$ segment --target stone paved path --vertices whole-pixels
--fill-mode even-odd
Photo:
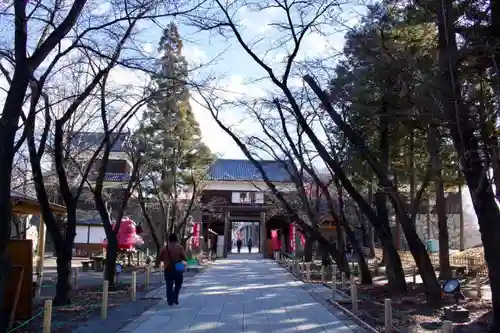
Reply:
[[[333,332],[346,333],[360,333],[365,331],[339,310],[325,308],[324,303],[299,281],[273,261],[261,259],[259,254],[252,255],[242,254],[231,256],[224,260],[217,260],[213,267],[191,279],[183,288],[179,306],[169,307],[164,300],[159,303],[119,331],[119,333],[189,333],[200,332],[223,333],[287,333],[292,332],[329,333]]]

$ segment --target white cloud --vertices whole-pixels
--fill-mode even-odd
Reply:
[[[111,8],[111,3],[109,2],[105,2],[103,3],[98,5],[91,13],[92,15],[97,16],[101,16],[106,14]]]
[[[327,37],[316,32],[312,32],[305,36],[297,56],[297,60],[302,60],[318,58],[325,58],[329,56],[332,52],[336,52],[339,48],[341,49],[343,45],[343,37],[339,38]]]
[[[239,12],[241,18],[238,23],[245,27],[254,34],[261,34],[267,32],[271,29],[270,23],[275,20],[279,15],[283,13],[281,9],[274,7],[270,7],[263,10],[255,10],[251,9],[247,6],[242,8]]]
[[[229,135],[222,130],[213,118],[209,110],[200,105],[202,99],[197,94],[193,94],[191,104],[194,115],[199,124],[202,134],[203,142],[210,148],[211,152],[222,158],[232,158],[236,159],[245,158],[245,157],[241,150]],[[223,120],[225,123],[226,119]]]
[[[206,53],[201,48],[197,46],[192,44],[187,44],[189,45],[185,45],[183,50],[183,54],[190,65],[194,65],[195,66],[203,63],[207,61],[208,57]]]
[[[220,88],[222,90],[221,93],[223,97],[229,100],[234,101],[243,98],[257,98],[265,96],[265,92],[262,88],[263,82],[255,83],[251,83],[245,82],[245,78],[238,74],[232,74],[229,78],[226,83],[222,84]]]

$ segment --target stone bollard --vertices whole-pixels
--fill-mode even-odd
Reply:
[[[309,284],[311,281],[311,263],[306,263],[306,280]]]
[[[73,282],[73,288],[74,290],[78,289],[79,273],[78,267],[74,269]]]
[[[341,272],[341,289],[339,289],[343,292],[345,291],[346,281],[345,282],[346,275],[345,277],[345,272]]]
[[[137,275],[136,271],[134,271],[132,272],[131,287],[131,301],[136,301],[136,290],[137,280],[136,282]]]
[[[385,299],[384,304],[384,324],[385,328],[384,332],[387,333],[391,333],[393,332],[392,325],[392,314],[391,299]]]
[[[336,286],[337,282],[336,277],[336,267],[333,263],[332,268],[332,299],[334,299],[336,294]]]
[[[45,300],[44,304],[43,321],[43,327],[42,332],[45,333],[50,333],[51,331],[52,308],[52,299],[47,299],[49,300]]]
[[[104,280],[103,285],[102,301],[101,310],[101,320],[106,320],[107,318],[108,300],[109,282],[106,280]]]
[[[357,286],[354,279],[353,282],[351,285],[351,293],[352,307],[352,311],[356,316],[359,312],[358,309],[358,305],[357,298],[358,300],[357,293]]]
[[[151,268],[152,267],[148,266],[146,267],[145,278],[145,290],[148,290],[150,286],[150,282]]]

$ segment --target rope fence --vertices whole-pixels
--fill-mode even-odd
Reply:
[[[88,315],[92,312],[99,308],[101,309],[101,320],[107,320],[107,315],[109,292],[109,284],[107,280],[104,280],[102,286],[94,289],[93,293],[101,293],[101,304],[89,304],[89,299],[84,299],[73,303],[69,305],[52,306],[52,299],[45,300],[44,305],[44,309],[39,311],[30,318],[17,324],[16,326],[7,331],[7,333],[14,333],[24,328],[37,319],[43,317],[43,329],[39,332],[50,333],[52,328],[62,328]],[[71,311],[79,311],[78,315],[72,317],[67,320],[61,321],[56,321],[52,322],[53,311],[64,310]],[[137,278],[137,274],[134,270],[132,273],[132,280],[128,289],[122,290],[120,291],[129,291],[130,301],[137,301],[137,289],[138,283]],[[152,271],[151,267],[148,266],[145,270],[144,282],[139,284],[144,286],[144,291],[146,291],[150,288],[151,280],[151,275],[154,275],[159,272]]]
[[[44,308],[44,309],[39,311],[34,315],[28,319],[20,323],[16,326],[10,329],[7,333],[11,333],[15,332],[20,329],[21,329],[36,319],[43,316],[46,309]],[[51,306],[51,310],[68,309],[74,309],[85,304],[85,301],[79,301],[81,302],[72,303],[71,305]],[[73,320],[77,318],[73,318],[69,320]],[[81,313],[78,317],[82,316],[82,314]],[[91,309],[94,310],[94,308]]]
[[[321,267],[320,272],[322,284],[331,288],[332,292],[332,302],[338,292],[352,302],[352,315],[357,316],[360,314],[379,324],[383,324],[385,333],[401,333],[401,330],[394,326],[393,321],[393,311],[401,315],[403,312],[393,308],[391,299],[387,298],[384,300],[384,304],[380,303],[358,294],[357,289],[357,278],[352,274],[350,281],[346,280],[344,272],[338,272],[334,263],[331,269],[331,282],[325,282],[325,275],[326,267]],[[311,282],[311,267],[313,263],[300,262],[297,258],[293,258],[289,256],[278,255],[274,258],[288,270],[307,283]],[[384,316],[383,320],[372,316],[365,310],[359,309],[358,304],[359,297],[364,300],[369,302],[378,307],[384,309]],[[454,325],[449,321],[443,321],[442,333],[451,333]],[[336,285],[340,279],[340,290]]]

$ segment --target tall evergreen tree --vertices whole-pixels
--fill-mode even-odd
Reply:
[[[196,204],[196,199],[200,191],[199,184],[212,160],[212,155],[209,149],[202,141],[200,128],[195,118],[189,101],[190,97],[187,80],[188,76],[188,64],[182,53],[183,44],[177,27],[174,23],[170,23],[164,32],[159,44],[159,50],[162,54],[159,64],[158,74],[152,77],[151,89],[154,97],[144,114],[137,134],[141,136],[148,145],[147,157],[148,161],[147,165],[149,177],[149,189],[161,202],[167,224],[165,228],[161,228],[164,235],[169,232],[179,233],[183,228]],[[189,192],[189,198],[181,199],[181,194]]]

